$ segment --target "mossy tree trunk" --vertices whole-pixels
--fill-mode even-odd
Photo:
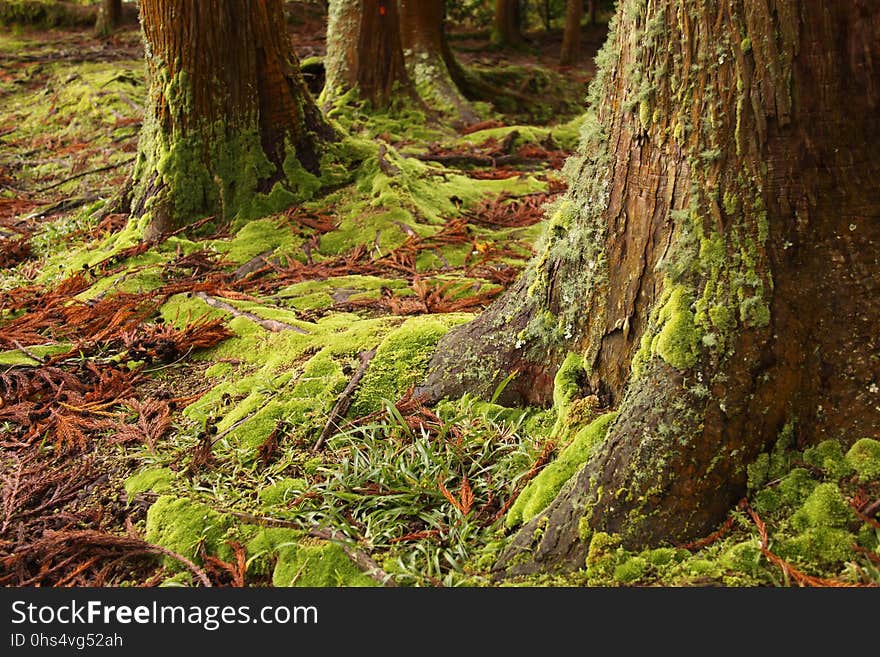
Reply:
[[[95,31],[98,36],[108,36],[120,25],[122,17],[122,0],[102,0],[99,8],[95,27]]]
[[[331,0],[328,8],[327,47],[325,59],[325,86],[321,96],[322,105],[327,108],[353,89],[360,99],[368,100],[376,107],[386,106],[399,94],[414,96],[415,92],[405,64],[401,42],[400,11],[398,0]]]
[[[221,218],[257,216],[286,206],[312,193],[317,185],[323,143],[336,137],[307,91],[288,34],[281,0],[254,2],[247,0],[140,0],[140,12],[150,93],[135,166],[132,214],[138,217],[148,215],[147,238],[154,238],[198,218],[212,215]]]
[[[525,41],[521,31],[521,21],[520,0],[495,0],[494,7],[494,19],[492,37],[493,42],[502,46],[518,48],[523,46]]]
[[[455,60],[445,35],[445,0],[400,0],[400,12],[403,52],[408,71],[421,98],[444,113],[457,117],[462,124],[469,124],[478,121],[479,117],[471,105],[462,94],[454,79],[454,74],[460,74],[460,68]]]
[[[833,437],[847,443],[880,433],[878,346],[880,342],[880,153],[870,136],[880,134],[880,4],[815,0],[723,0],[710,4],[684,0],[620,1],[590,92],[597,119],[587,124],[579,151],[565,166],[571,187],[551,214],[539,254],[507,294],[474,321],[450,332],[439,344],[426,385],[419,391],[436,399],[469,391],[488,395],[514,369],[520,372],[503,394],[507,402],[548,402],[554,371],[570,351],[583,358],[579,392],[619,411],[603,443],[551,504],[520,529],[497,565],[508,574],[582,568],[593,532],[617,533],[627,548],[690,540],[710,533],[746,491],[746,466],[774,444],[784,426],[793,426],[800,447]]]
[[[583,0],[567,0],[566,9],[566,16],[560,55],[560,65],[567,66],[576,63],[580,54],[581,30],[581,23],[583,16]]]

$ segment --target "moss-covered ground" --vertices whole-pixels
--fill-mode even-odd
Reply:
[[[99,48],[88,31],[68,31],[0,32],[0,226],[3,270],[0,279],[0,378],[4,516],[0,520],[0,559],[7,567],[1,583],[195,586],[206,577],[218,585],[329,586],[642,586],[770,586],[879,583],[880,579],[880,443],[867,436],[846,452],[834,441],[800,452],[784,440],[751,467],[749,495],[714,536],[688,546],[666,546],[636,554],[623,550],[614,536],[586,534],[591,554],[577,574],[514,581],[494,579],[490,566],[512,530],[542,510],[602,440],[614,411],[574,397],[570,381],[582,364],[568,361],[558,376],[555,407],[514,409],[466,397],[428,408],[412,395],[441,336],[480,311],[509,285],[526,263],[542,227],[543,207],[564,192],[559,152],[574,149],[582,117],[579,112],[532,112],[533,126],[518,108],[492,108],[486,129],[460,134],[413,111],[380,115],[350,106],[333,117],[348,134],[349,180],[283,212],[247,222],[195,226],[146,249],[140,242],[143,227],[122,212],[108,212],[130,169],[146,96],[137,33],[123,30]],[[153,557],[116,558],[111,567],[68,544],[50,549],[43,534],[85,529],[138,538],[165,551]],[[484,64],[488,78],[545,93],[555,76]],[[688,348],[660,334],[652,350],[672,363],[689,359]],[[582,80],[553,88],[578,108]],[[492,167],[485,156],[518,154],[508,166]],[[678,321],[678,297],[671,297],[666,327]],[[85,483],[88,496],[67,490]]]

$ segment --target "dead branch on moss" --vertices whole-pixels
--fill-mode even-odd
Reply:
[[[313,451],[317,452],[323,449],[325,442],[330,435],[339,430],[337,423],[340,418],[344,416],[351,404],[353,396],[371,361],[376,354],[377,348],[359,352],[360,365],[337,400],[322,431],[313,447]]]
[[[276,320],[262,318],[250,312],[241,310],[223,301],[202,292],[198,292],[194,295],[210,306],[216,308],[223,310],[237,317],[243,317],[261,326],[267,330],[273,332],[277,332],[289,330],[303,334],[308,334],[308,331],[300,327],[292,325]]]

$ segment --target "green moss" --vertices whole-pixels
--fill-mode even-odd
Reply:
[[[151,468],[143,471],[128,478],[124,483],[124,489],[129,499],[140,493],[151,491],[157,493],[168,493],[172,488],[172,483],[175,477],[174,472],[167,468]]]
[[[320,542],[311,544],[303,542],[299,544],[288,544],[277,549],[277,562],[272,575],[272,582],[274,587],[372,587],[380,585],[357,568],[340,546],[333,543]]]
[[[700,354],[703,334],[694,321],[694,315],[691,309],[693,301],[692,293],[685,286],[677,285],[669,292],[667,300],[660,310],[658,319],[661,329],[652,342],[652,351],[676,369],[688,369],[696,364]]]
[[[650,564],[658,567],[665,566],[682,561],[688,555],[687,551],[674,548],[663,547],[647,550],[641,554]]]
[[[803,530],[813,527],[844,527],[853,522],[856,518],[852,509],[845,499],[836,483],[823,483],[817,485],[807,498],[802,506],[791,518],[791,522],[794,527]]]
[[[773,513],[787,507],[794,508],[802,504],[818,485],[807,470],[803,468],[795,468],[781,479],[777,486],[765,488],[756,492],[754,500],[754,507],[760,513]]]
[[[868,438],[864,438],[857,441],[847,452],[845,456],[847,464],[851,466],[858,474],[860,479],[863,483],[874,480],[880,479],[880,441]]]
[[[641,556],[632,556],[621,563],[614,568],[613,579],[622,584],[630,584],[637,581],[647,575],[651,568],[649,562]]]
[[[227,242],[214,242],[214,248],[218,251],[224,253],[226,258],[235,264],[242,264],[263,253],[281,251],[290,254],[302,242],[294,234],[290,226],[286,224],[284,220],[272,217],[257,220],[249,221],[240,228],[232,239]]]
[[[831,479],[839,479],[853,472],[853,467],[846,461],[842,446],[837,440],[826,440],[813,447],[806,449],[803,454],[803,461],[824,471]]]
[[[165,547],[196,562],[200,561],[199,548],[202,544],[208,554],[219,554],[225,548],[223,540],[227,531],[234,523],[230,517],[215,511],[203,504],[188,499],[170,495],[163,495],[158,498],[147,511],[145,539],[149,542]],[[170,570],[175,572],[186,568],[179,561],[170,557],[163,557],[163,563]]]
[[[687,572],[692,576],[707,577],[720,580],[723,574],[719,563],[710,559],[694,558],[687,561],[684,565]]]
[[[480,146],[491,140],[501,142],[513,134],[512,145],[514,149],[527,144],[534,144],[538,145],[546,143],[549,137],[558,149],[574,151],[578,144],[582,127],[586,119],[584,113],[580,112],[577,115],[563,123],[559,123],[545,127],[540,124],[530,125],[520,124],[482,130],[473,132],[456,139],[454,144],[461,146]]]
[[[271,573],[279,559],[279,554],[286,554],[295,553],[300,541],[306,536],[306,531],[277,527],[261,528],[246,542],[245,547],[249,565],[249,573],[262,576]]]
[[[751,539],[735,543],[725,548],[718,558],[719,564],[725,568],[744,573],[749,575],[756,576],[761,568],[762,553],[760,547],[760,542],[756,539]]]
[[[763,484],[767,482],[769,478],[770,460],[770,455],[766,452],[758,455],[755,461],[747,466],[747,481],[748,489],[753,491],[759,489]]]
[[[555,375],[553,396],[554,406],[561,415],[571,402],[580,392],[586,374],[583,359],[581,355],[570,351]]]
[[[585,562],[588,577],[592,580],[601,580],[611,578],[618,563],[618,552],[620,548],[620,537],[615,534],[609,534],[605,532],[595,532],[592,537]]]
[[[452,327],[470,319],[471,315],[461,313],[444,315],[429,315],[409,318],[397,329],[388,334],[382,341],[363,378],[352,402],[351,412],[353,416],[364,415],[383,407],[383,400],[396,401],[409,388],[423,379],[436,344]]]
[[[573,440],[559,455],[528,483],[509,510],[505,518],[505,526],[512,527],[528,521],[549,505],[564,485],[580,468],[589,458],[604,438],[609,426],[616,416],[614,411],[601,416],[579,431]]]
[[[855,538],[853,534],[843,529],[826,526],[819,526],[810,528],[794,537],[787,538],[783,537],[778,540],[776,551],[783,559],[825,568],[840,564],[853,559],[856,555],[854,548]]]
[[[205,370],[205,378],[223,378],[232,373],[233,367],[231,363],[227,362],[218,362]]]

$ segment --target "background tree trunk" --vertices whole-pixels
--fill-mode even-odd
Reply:
[[[98,36],[108,36],[120,25],[122,16],[122,0],[102,0],[99,9],[95,27],[95,31]]]
[[[867,136],[880,133],[880,6],[868,3],[829,3],[819,0],[721,1],[696,13],[685,0],[621,1],[590,93],[599,120],[587,130],[578,155],[567,162],[570,191],[552,212],[540,253],[512,289],[474,322],[449,333],[439,345],[425,393],[437,398],[466,390],[491,391],[513,368],[522,371],[509,390],[508,400],[547,401],[551,375],[568,350],[583,356],[582,395],[596,394],[605,406],[620,410],[602,446],[553,502],[520,530],[497,565],[510,573],[582,568],[593,531],[617,533],[627,548],[692,539],[712,531],[746,490],[746,466],[775,443],[784,425],[793,426],[799,448],[831,437],[847,444],[880,433],[878,346],[880,342],[880,154]]]
[[[519,47],[524,46],[524,40],[521,30],[521,21],[519,0],[495,0],[494,21],[492,41],[502,46]]]
[[[567,0],[566,9],[566,18],[560,54],[560,65],[565,66],[571,65],[577,62],[580,54],[581,30],[581,23],[583,15],[583,0]]]
[[[135,189],[132,211],[136,216],[150,214],[148,237],[154,237],[200,216],[254,216],[288,205],[316,188],[322,142],[334,136],[305,87],[288,35],[282,1],[210,0],[183,3],[172,0],[141,0],[141,20],[147,51],[149,100],[134,173]]]
[[[410,78],[414,81],[418,95],[431,106],[450,112],[464,125],[477,122],[479,117],[469,102],[465,99],[451,75],[458,67],[445,36],[445,0],[400,0],[400,11],[403,51]]]
[[[403,56],[401,41],[400,14],[398,0],[331,0],[329,6],[327,36],[327,50],[325,58],[326,78],[324,90],[320,99],[323,107],[328,108],[348,91],[356,89],[359,97],[370,101],[376,106],[386,106],[396,93],[414,94]]]

